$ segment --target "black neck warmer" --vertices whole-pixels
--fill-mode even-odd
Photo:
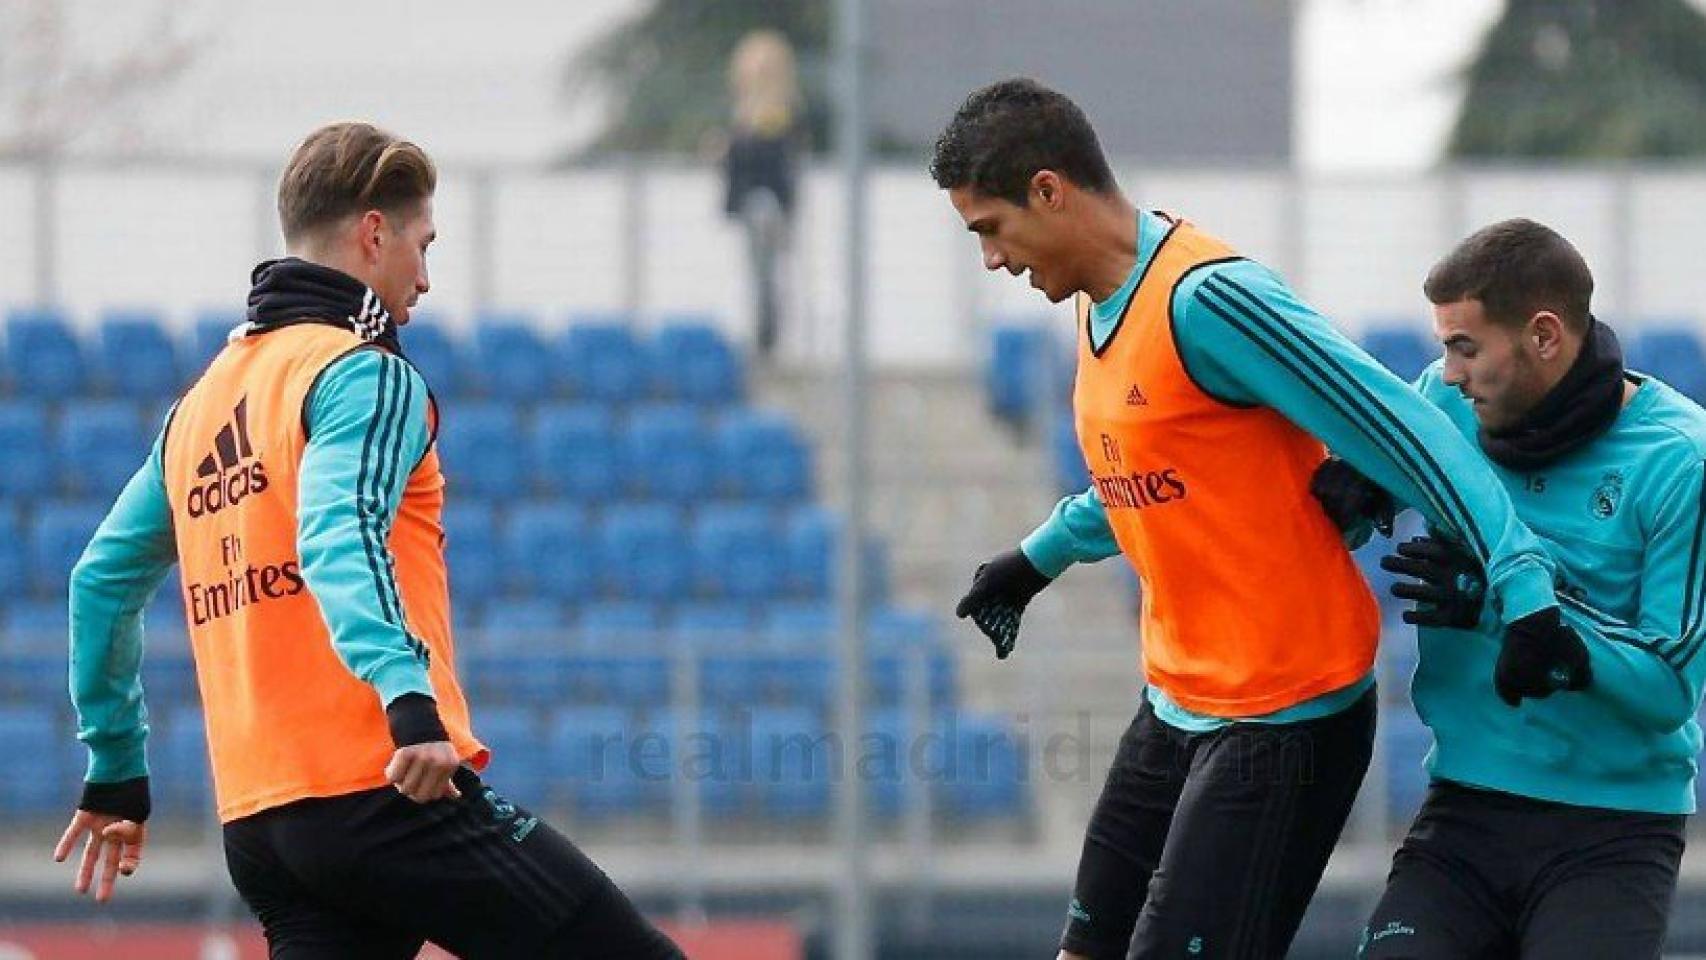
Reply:
[[[252,288],[249,294],[245,334],[257,334],[299,323],[319,323],[350,330],[366,341],[377,344],[401,356],[396,326],[375,292],[360,281],[340,271],[296,258],[285,258],[260,263],[252,272]]]
[[[1564,376],[1534,408],[1509,427],[1494,431],[1483,428],[1479,431],[1479,444],[1490,459],[1508,469],[1525,472],[1539,469],[1603,434],[1616,419],[1622,407],[1625,380],[1622,351],[1616,335],[1610,328],[1592,319],[1578,356]]]

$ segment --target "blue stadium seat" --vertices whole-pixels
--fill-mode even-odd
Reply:
[[[735,410],[724,415],[716,430],[714,442],[720,491],[727,495],[739,498],[761,499],[771,503],[804,499],[809,495],[811,487],[809,452],[793,424],[784,416],[759,411]]]
[[[532,437],[532,451],[536,485],[545,492],[570,498],[582,503],[604,502],[621,497],[624,478],[621,471],[615,421],[607,406],[583,403],[552,404],[536,407]]]
[[[744,392],[740,358],[714,326],[699,317],[667,317],[652,341],[651,357],[652,391],[658,397],[704,406],[729,404],[738,401]]]
[[[67,606],[66,599],[40,600],[14,594],[0,610],[0,703],[65,704],[66,678]]]
[[[13,814],[42,814],[58,811],[65,806],[67,796],[74,796],[72,783],[82,772],[73,768],[76,745],[68,725],[61,724],[50,708],[34,705],[0,706],[0,756],[28,759],[27,775],[22,771],[0,778],[0,809]]]
[[[679,604],[670,623],[671,628],[677,631],[721,632],[735,635],[734,640],[743,646],[749,645],[757,638],[756,621],[753,609],[748,604],[722,601]]]
[[[564,331],[551,344],[562,381],[572,396],[613,404],[630,403],[645,399],[649,391],[649,383],[643,353],[629,327],[621,323],[577,322]]]
[[[1000,326],[993,329],[989,362],[985,370],[985,387],[991,414],[1004,421],[1021,425],[1029,422],[1048,385],[1051,354],[1055,349],[1044,326],[1034,324]]]
[[[834,586],[834,574],[841,527],[838,517],[824,507],[814,505],[796,509],[785,521],[784,542],[788,557],[788,583],[790,591],[796,595],[816,600],[830,600]]]
[[[1011,816],[1021,812],[1024,801],[1023,783],[1026,777],[1023,754],[1018,740],[1002,721],[994,717],[964,711],[954,714],[947,723],[953,746],[946,775],[938,785],[936,795],[945,814],[951,818],[970,819]]]
[[[47,408],[35,401],[16,400],[0,403],[0,496],[24,498],[43,497],[50,493],[58,482],[58,460],[54,446],[48,442]]]
[[[599,562],[593,530],[584,510],[566,501],[524,503],[512,509],[504,532],[499,541],[502,564],[510,590],[560,601],[579,603],[591,599],[596,593]]]
[[[104,316],[99,330],[97,358],[101,381],[109,391],[119,396],[141,401],[156,401],[176,394],[183,385],[178,359],[172,341],[159,316],[150,312],[110,312]]]
[[[566,666],[566,692],[579,701],[608,701],[638,706],[660,705],[668,701],[670,693],[670,662],[663,651],[661,621],[657,605],[630,601],[592,603],[583,609],[578,632],[578,648]]]
[[[682,543],[686,523],[679,509],[661,504],[647,504],[624,509],[607,515],[602,526],[599,553],[606,587],[617,597],[658,602],[670,602],[686,596],[691,587],[692,568],[691,557]]]
[[[603,601],[589,604],[583,608],[580,620],[581,641],[588,649],[607,650],[651,649],[656,647],[663,623],[659,608],[656,604],[632,601]]]
[[[450,576],[453,608],[474,607],[500,592],[501,563],[495,514],[490,506],[483,502],[447,504],[444,514],[446,560]],[[469,614],[465,619],[477,623],[479,616]],[[464,618],[459,608],[459,620]]]
[[[787,560],[787,589],[796,598],[810,600],[832,600],[839,559],[841,519],[826,508],[815,505],[797,507],[784,521],[783,546]],[[887,593],[887,571],[886,556],[880,541],[871,538],[865,545],[865,600],[878,603]]]
[[[698,775],[697,792],[701,809],[706,817],[713,820],[749,817],[757,813],[754,785],[757,762],[757,748],[748,731],[742,731],[726,713],[714,710],[702,711],[697,721],[692,724],[687,743],[681,742],[678,726],[682,711],[672,708],[654,712],[651,718],[659,731],[671,731],[676,749],[685,750],[688,757],[706,758],[688,768]]]
[[[506,313],[490,313],[476,317],[472,333],[472,353],[483,392],[492,398],[513,402],[536,402],[552,395],[557,389],[553,363],[536,331],[537,323],[525,315]]]
[[[778,701],[822,710],[829,707],[833,698],[837,673],[835,660],[838,623],[835,610],[826,604],[788,602],[770,605],[760,632],[761,646],[771,654],[764,658],[763,689],[765,695]]]
[[[635,409],[621,438],[621,467],[627,483],[642,498],[684,503],[707,499],[716,493],[714,462],[703,419],[697,411],[681,405],[659,405]]]
[[[144,610],[145,629],[152,648],[155,641],[161,638],[187,639],[187,626],[181,592],[178,588],[163,586]]]
[[[39,596],[45,598],[65,596],[71,570],[106,512],[103,506],[93,502],[75,503],[48,503],[39,506],[29,521],[29,540],[28,551],[31,567],[29,583]]]
[[[803,649],[818,648],[831,641],[837,627],[836,610],[827,603],[790,601],[768,605],[762,619],[762,631],[766,646],[776,649]]]
[[[218,309],[208,309],[198,314],[180,348],[179,365],[181,375],[186,383],[199,375],[228,342],[230,334],[245,319],[241,311]]]
[[[484,638],[486,650],[530,650],[542,652],[560,651],[565,646],[567,627],[563,605],[555,600],[541,597],[500,598],[487,603],[479,635]]]
[[[135,404],[126,401],[75,401],[66,404],[61,421],[58,448],[62,488],[76,495],[95,497],[107,502],[114,499],[128,480],[147,461],[151,438],[144,429]]]
[[[568,802],[577,814],[590,818],[614,815],[657,804],[666,796],[665,782],[640,766],[637,741],[640,727],[628,710],[617,706],[584,706],[559,709],[554,713],[549,734],[549,762],[555,776],[556,798]]]
[[[722,725],[715,711],[703,709],[692,715],[684,709],[665,707],[644,711],[632,738],[631,767],[656,795],[659,802],[673,806],[677,789],[684,788],[697,791],[703,804],[709,800],[712,815],[731,806],[736,787],[730,781],[727,768],[734,760],[730,750],[737,746],[724,738]],[[679,778],[699,782],[682,784]]]
[[[1381,722],[1385,750],[1384,763],[1386,772],[1389,822],[1396,824],[1407,824],[1419,809],[1426,791],[1428,778],[1424,765],[1426,755],[1432,743],[1432,733],[1410,709],[1383,711]]]
[[[531,708],[515,706],[480,707],[477,703],[472,713],[473,732],[491,750],[491,763],[482,776],[496,792],[526,807],[542,806],[555,777],[550,758],[540,747],[543,731],[543,724],[538,713]]]
[[[571,656],[558,649],[475,649],[465,663],[464,685],[474,704],[532,707],[557,704],[564,699]],[[484,639],[483,629],[470,634]]]
[[[17,586],[23,584],[28,565],[25,551],[21,525],[16,511],[8,500],[0,500],[0,583],[11,585],[12,589],[0,598],[0,604],[7,602],[17,591]]]
[[[473,497],[488,498],[503,502],[526,496],[530,492],[532,476],[528,463],[528,448],[523,442],[520,421],[514,406],[488,402],[470,402],[443,408],[438,442],[444,470],[457,491]]]
[[[150,787],[157,810],[180,818],[202,815],[211,797],[211,777],[203,716],[198,708],[185,706],[170,710],[156,710],[153,715],[163,717],[164,722],[153,722],[149,740]],[[154,691],[149,689],[149,699],[154,701]]]
[[[1642,330],[1630,339],[1628,350],[1628,363],[1632,369],[1653,375],[1697,402],[1706,402],[1706,350],[1694,329],[1687,327],[1657,327]]]
[[[942,644],[940,626],[928,614],[915,610],[889,607],[873,611],[867,625],[867,646],[871,654],[868,676],[871,696],[880,703],[904,703],[909,695],[909,672],[918,669],[927,670],[927,689],[930,702],[939,705],[952,702],[955,694],[957,660]]]
[[[147,641],[147,652],[144,658],[142,675],[148,702],[155,706],[188,705],[199,706],[199,692],[193,656],[188,646],[187,636],[172,637],[169,642],[161,642],[161,638],[150,636]]]
[[[1427,327],[1421,320],[1412,319],[1370,326],[1362,335],[1361,344],[1369,354],[1406,382],[1413,382],[1428,365],[1439,356],[1439,349],[1426,333]]]
[[[462,357],[463,346],[447,331],[442,320],[437,316],[425,310],[412,313],[410,322],[398,332],[405,356],[417,369],[436,399],[442,400],[462,396],[467,386],[467,378]]]
[[[1064,494],[1081,493],[1089,487],[1091,479],[1071,414],[1067,413],[1055,421],[1049,432],[1049,443],[1057,489]]]
[[[759,655],[752,611],[747,605],[732,603],[700,603],[681,606],[670,629],[673,644],[693,651],[699,672],[701,694],[706,703],[716,705],[743,705],[756,700],[761,694],[764,678],[764,666]]]
[[[52,654],[62,661],[65,655],[68,633],[68,601],[62,597],[51,599],[35,599],[19,594],[8,597],[5,606],[0,609],[0,650],[23,654]],[[63,661],[53,686],[55,694],[64,692]]]
[[[700,510],[691,535],[697,593],[710,598],[750,601],[760,601],[782,596],[786,589],[786,557],[778,544],[779,529],[772,511],[767,507],[755,505],[711,505]]]
[[[921,774],[940,775],[947,771],[947,742],[934,718],[924,718],[924,727],[915,731],[910,728],[908,713],[897,708],[878,708],[869,714],[867,736],[861,741],[858,757],[865,775],[871,812],[880,819],[892,819],[901,815],[908,806],[922,801],[925,795],[925,786]]]
[[[828,812],[836,751],[831,746],[823,716],[820,712],[799,707],[758,707],[750,712],[751,737],[754,753],[754,770],[759,806],[765,815],[783,818],[814,818]]]
[[[9,315],[5,359],[9,366],[10,381],[18,394],[45,400],[59,400],[77,395],[85,389],[88,381],[87,366],[83,351],[64,314],[52,309],[13,310]]]

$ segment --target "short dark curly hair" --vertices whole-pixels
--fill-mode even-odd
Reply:
[[[1594,282],[1585,260],[1570,242],[1550,228],[1532,220],[1519,218],[1501,221],[1482,228],[1462,241],[1431,269],[1423,285],[1425,296],[1436,305],[1472,299],[1480,301],[1488,318],[1506,325],[1521,324],[1539,310],[1553,311],[1575,332],[1587,330]]]
[[[1028,78],[1012,78],[988,85],[968,95],[936,142],[929,172],[942,189],[968,186],[979,192],[1023,206],[1027,203],[1030,179],[1041,169],[1053,170],[1081,187],[1098,193],[1113,189],[1115,180],[1095,132],[1081,109],[1066,96]]]

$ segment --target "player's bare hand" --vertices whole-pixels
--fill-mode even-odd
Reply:
[[[118,876],[132,876],[140,865],[147,834],[145,823],[78,809],[54,850],[55,862],[64,862],[71,854],[78,840],[87,837],[74,885],[75,893],[87,895],[93,883],[97,902],[104,903],[111,899]],[[98,883],[96,879],[97,866],[99,870]]]
[[[456,799],[462,795],[451,779],[460,766],[460,758],[452,744],[447,741],[435,741],[402,747],[396,750],[386,768],[385,775],[397,790],[414,802],[427,803],[447,798]]]

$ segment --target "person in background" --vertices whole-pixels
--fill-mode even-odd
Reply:
[[[756,30],[743,37],[731,57],[727,78],[734,109],[724,159],[725,213],[739,223],[745,235],[751,276],[755,339],[759,354],[766,358],[774,353],[782,324],[783,300],[782,266],[790,246],[797,193],[801,101],[793,49],[784,36],[775,30]]]

